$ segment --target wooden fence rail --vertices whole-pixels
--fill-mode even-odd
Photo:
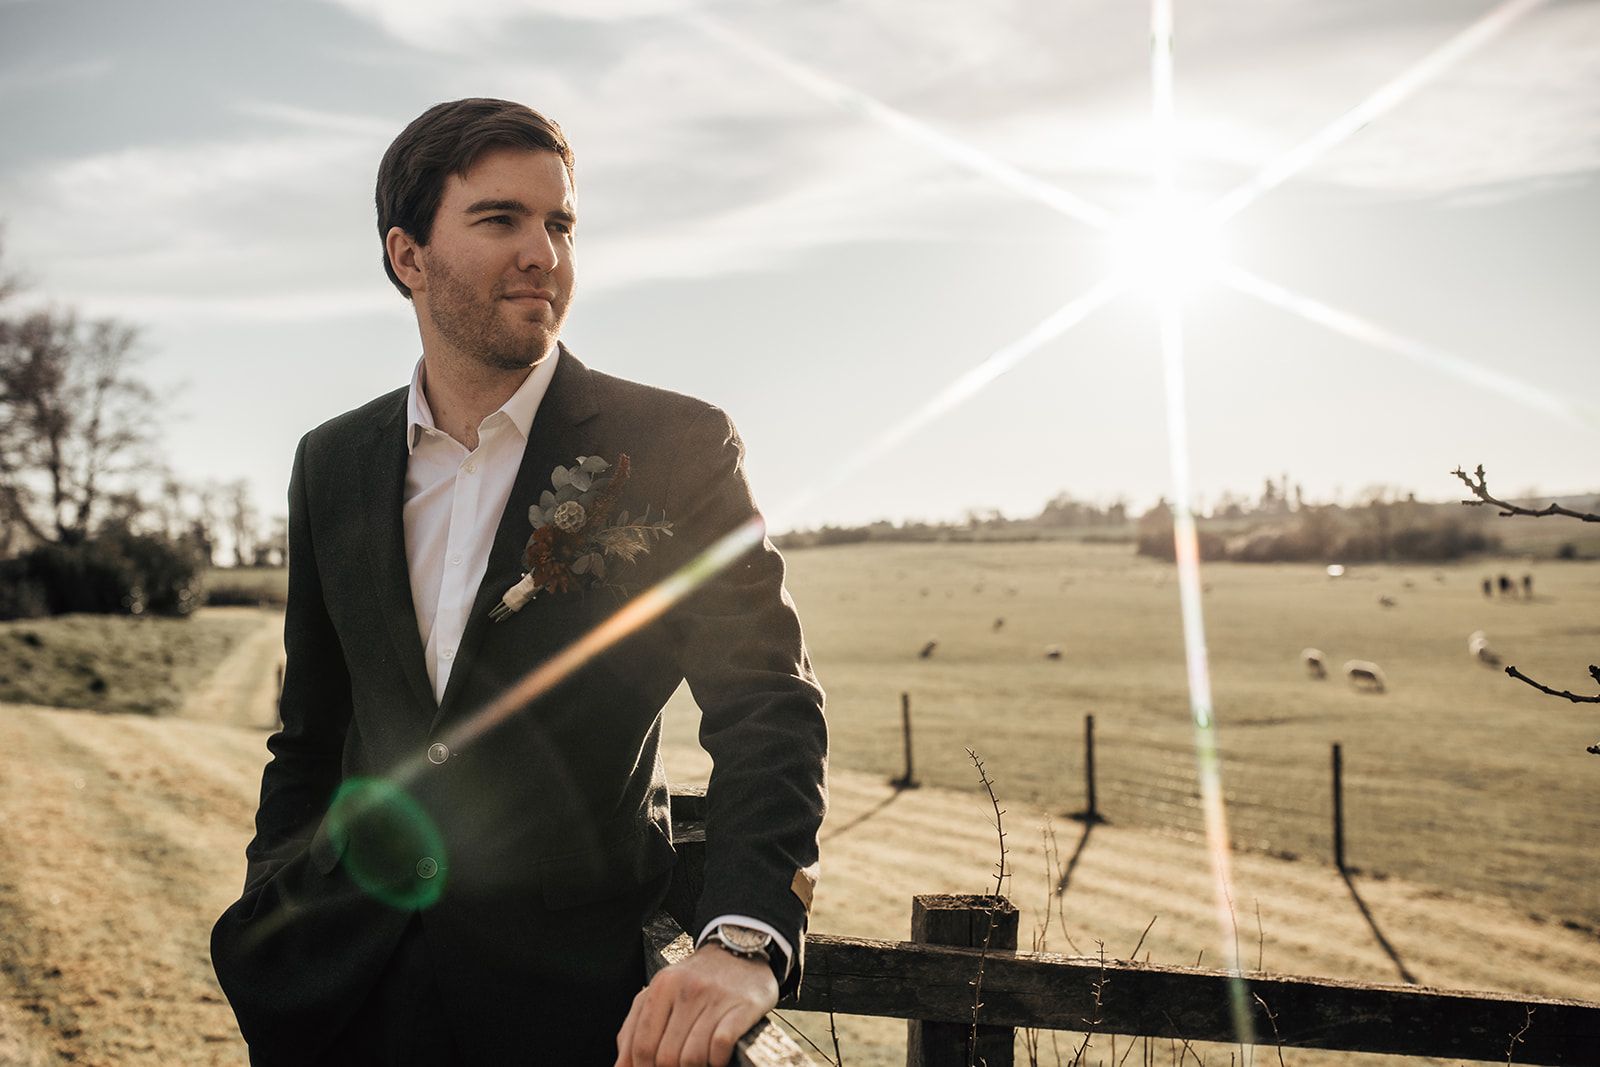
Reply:
[[[802,1010],[973,1025],[974,982],[982,972],[980,1022],[990,1027],[1031,1028],[1234,1044],[1237,1040],[1233,1018],[1234,997],[1241,993],[1260,1045],[1567,1067],[1600,1063],[1600,1003],[1484,992],[1469,992],[1256,973],[1236,977],[1225,971],[1060,955],[839,937],[813,932],[807,936],[805,980],[798,997],[779,1006]],[[698,895],[704,865],[703,795],[673,794],[674,837],[680,856],[665,909],[678,919],[660,916],[647,933],[647,945],[660,957],[662,940],[673,944]],[[811,1063],[799,1050],[761,1044],[758,1053],[773,1058],[743,1058],[748,1067]],[[756,1048],[755,1037],[777,1028],[761,1023],[740,1046]],[[685,935],[677,951],[690,951]]]

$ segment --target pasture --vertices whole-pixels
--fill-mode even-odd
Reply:
[[[1347,861],[1367,874],[1499,898],[1532,917],[1593,933],[1600,922],[1600,758],[1584,751],[1600,739],[1600,709],[1544,696],[1469,657],[1468,635],[1481,628],[1504,659],[1554,687],[1593,692],[1585,668],[1600,650],[1600,563],[1479,561],[1448,566],[1356,566],[1336,581],[1313,565],[1206,564],[1203,600],[1230,835],[1240,848],[1325,865],[1331,861],[1330,744],[1344,746]],[[789,552],[790,583],[829,702],[834,767],[889,776],[901,773],[900,692],[912,695],[917,776],[926,784],[966,790],[981,804],[967,746],[984,756],[1003,803],[1063,813],[1083,807],[1083,716],[1096,714],[1099,808],[1114,824],[1199,834],[1194,750],[1175,569],[1131,554],[1128,545],[1051,544],[846,546]],[[1336,671],[1348,659],[1375,660],[1388,676],[1387,694],[1357,693]],[[1533,599],[1485,599],[1479,581],[1502,570],[1535,576]],[[682,691],[667,715],[670,741],[693,744],[695,709]],[[1326,682],[1310,680],[1298,657],[1308,644],[1324,650],[1335,671]],[[917,653],[932,638],[939,644],[927,660]]]

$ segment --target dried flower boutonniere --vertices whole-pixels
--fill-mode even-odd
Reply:
[[[612,519],[612,513],[630,472],[629,456],[621,453],[614,465],[599,456],[580,456],[572,467],[557,466],[552,473],[552,488],[543,492],[538,503],[529,507],[529,521],[534,528],[523,553],[524,576],[504,595],[489,617],[497,623],[519,610],[540,592],[563,593],[607,584],[607,557],[629,564],[648,552],[657,538],[672,535],[672,524],[664,518],[651,520],[648,511],[633,522],[625,510]]]

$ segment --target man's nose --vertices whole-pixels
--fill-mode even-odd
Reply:
[[[532,229],[532,234],[522,248],[519,258],[519,268],[525,271],[538,270],[547,273],[553,271],[560,261],[560,251],[553,236],[545,228]]]

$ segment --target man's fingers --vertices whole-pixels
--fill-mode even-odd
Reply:
[[[675,988],[661,991],[672,995],[674,1004],[658,1045],[652,1046],[654,1057],[643,1062],[658,1067],[704,1067],[704,1057],[697,1059],[688,1052],[687,1042],[708,1008],[705,990],[698,981],[675,974]]]
[[[713,1036],[722,1019],[727,1015],[730,1006],[718,1003],[701,1012],[694,1021],[683,1044],[681,1064],[685,1067],[694,1067],[714,1063]],[[717,1067],[723,1067],[727,1061],[725,1057]]]
[[[745,1000],[731,1005],[730,1010],[720,1017],[712,1032],[708,1050],[708,1064],[712,1067],[727,1067],[737,1042],[766,1013]]]
[[[638,1017],[630,1041],[631,1048],[625,1052],[627,1067],[656,1067],[657,1061],[656,1053],[671,1016],[675,1014],[675,997],[669,972],[663,971],[658,974],[636,1003],[634,1013]]]

